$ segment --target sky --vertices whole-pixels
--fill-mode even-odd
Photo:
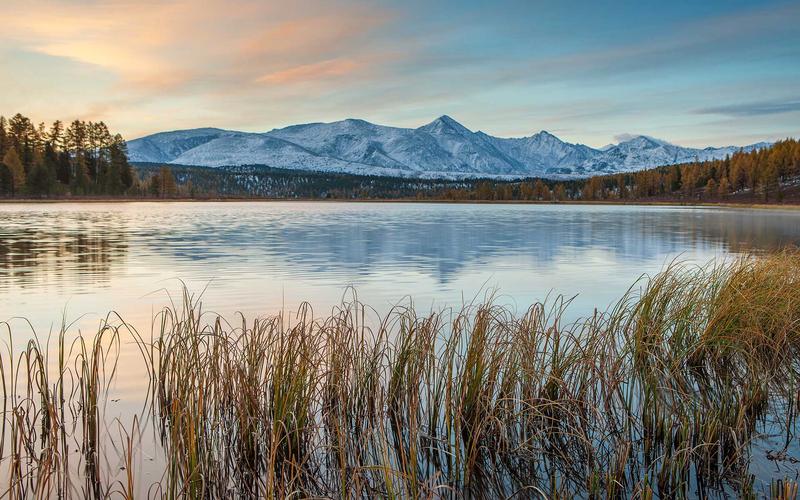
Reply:
[[[800,135],[800,2],[728,0],[684,1],[575,1],[371,0],[3,0],[0,21],[0,114],[22,113],[37,121],[100,119],[129,139],[160,131],[208,126],[247,131],[264,131],[293,124],[359,118],[386,125],[417,127],[447,113],[469,128],[504,137],[520,137],[545,129],[563,139],[599,147],[632,134],[646,134],[686,146],[739,145]]]

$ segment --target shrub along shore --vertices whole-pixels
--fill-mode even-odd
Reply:
[[[346,303],[320,318],[305,304],[297,314],[231,322],[205,313],[191,296],[156,315],[152,334],[144,334],[123,323],[110,321],[95,335],[70,340],[64,331],[46,343],[33,339],[22,352],[9,347],[0,356],[4,396],[0,465],[5,478],[0,490],[10,498],[51,497],[164,496],[198,498],[247,497],[516,497],[657,497],[720,496],[796,498],[796,474],[800,359],[800,252],[786,251],[699,266],[674,263],[661,273],[637,282],[613,307],[572,323],[564,320],[570,301],[539,302],[520,314],[492,303],[472,304],[460,310],[419,314],[408,304],[380,317],[359,302]],[[134,341],[150,383],[142,385],[143,411],[128,425],[108,421],[105,398],[114,378],[121,346]],[[155,440],[157,477],[140,477],[142,441]],[[143,419],[154,423],[154,432],[140,432]],[[13,346],[11,324],[1,324]]]

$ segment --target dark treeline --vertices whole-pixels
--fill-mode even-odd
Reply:
[[[800,200],[800,142],[792,138],[776,143],[770,147],[749,152],[740,151],[724,159],[660,167],[636,172],[612,174],[577,180],[561,181],[534,179],[515,182],[482,181],[473,186],[427,193],[429,197],[452,200],[518,200],[559,201],[576,200],[643,201],[776,202]]]
[[[298,199],[405,199],[427,196],[431,193],[439,193],[449,189],[471,189],[477,185],[476,181],[439,180],[357,175],[332,172],[301,171],[268,167],[258,165],[215,168],[177,165],[166,166],[156,163],[136,163],[135,167],[148,194],[162,197],[195,198],[240,197],[253,198]]]
[[[65,195],[122,195],[130,192],[135,184],[134,173],[127,160],[126,143],[119,134],[112,134],[103,122],[88,122],[76,120],[67,126],[57,120],[48,128],[43,122],[37,126],[28,118],[19,113],[8,119],[0,116],[0,195],[39,197]]]

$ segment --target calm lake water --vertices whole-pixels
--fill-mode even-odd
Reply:
[[[559,294],[576,297],[569,313],[573,318],[604,308],[621,296],[641,275],[656,273],[674,259],[697,262],[800,243],[800,211],[608,206],[257,202],[253,203],[142,203],[0,204],[0,321],[9,320],[12,346],[18,354],[35,334],[46,341],[49,332],[58,330],[64,317],[71,323],[70,340],[80,332],[91,335],[109,311],[115,311],[147,336],[153,315],[174,298],[179,302],[183,285],[202,297],[204,308],[231,317],[238,311],[249,317],[296,310],[303,301],[311,302],[318,317],[354,293],[380,313],[411,298],[420,313],[465,303],[494,293],[495,301],[521,311],[534,302]],[[126,336],[119,349],[116,374],[102,410],[106,441],[120,436],[119,424],[130,428],[136,418],[143,438],[136,446],[137,493],[146,495],[149,485],[162,479],[165,455],[154,436],[158,427],[143,403],[149,378],[136,345]],[[109,481],[124,481],[123,455],[118,442],[102,449]],[[773,463],[762,460],[752,463],[751,470],[768,478],[775,474]],[[765,449],[780,448],[780,439],[764,439]]]
[[[204,308],[227,315],[239,311],[248,316],[295,310],[302,301],[311,302],[318,316],[327,313],[353,287],[362,301],[382,312],[411,296],[420,311],[461,304],[494,292],[497,302],[521,309],[552,294],[577,295],[571,311],[575,315],[590,314],[595,306],[602,310],[645,273],[656,273],[673,258],[699,262],[744,251],[758,251],[800,242],[800,212],[658,207],[607,206],[258,202],[250,203],[140,203],[0,204],[0,320],[18,316],[29,319],[40,334],[60,325],[62,315],[89,327],[113,309],[134,325],[147,328],[154,311],[168,304],[170,295],[179,299],[182,282],[194,293],[202,292]]]

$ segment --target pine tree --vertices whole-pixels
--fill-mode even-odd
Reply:
[[[66,132],[66,149],[70,154],[72,167],[70,176],[73,180],[77,179],[80,175],[86,175],[85,171],[86,151],[86,132],[84,123],[78,120],[74,120]]]
[[[491,200],[493,196],[492,191],[492,187],[488,181],[482,181],[478,186],[476,194],[479,200]]]
[[[58,158],[56,170],[57,178],[60,183],[67,186],[71,184],[72,180],[72,167],[69,153],[63,151],[58,154]]]
[[[36,130],[34,138],[34,146],[37,154],[44,154],[45,145],[49,143],[48,134],[45,123],[41,121]]]
[[[549,197],[549,190],[545,184],[541,180],[537,180],[534,185],[533,191],[533,195],[536,200],[544,200]]]
[[[44,146],[43,152],[37,153],[35,163],[27,178],[27,189],[30,194],[37,195],[52,195],[56,188],[57,177],[56,173],[57,169],[58,157],[56,152],[51,143],[47,142]]]
[[[12,184],[13,180],[9,169],[0,161],[0,194],[4,195],[7,194],[11,194],[13,188]]]
[[[15,147],[11,147],[7,151],[3,158],[2,162],[10,172],[12,181],[11,184],[11,192],[12,196],[22,192],[25,186],[26,180],[26,176],[24,167],[20,159]]]
[[[27,190],[29,194],[44,196],[52,194],[53,188],[54,178],[49,170],[41,160],[35,164],[27,178]]]
[[[9,122],[8,128],[11,141],[11,146],[16,149],[17,155],[21,162],[26,172],[33,166],[34,159],[35,129],[29,119],[18,113],[13,116]]]
[[[72,178],[71,189],[73,194],[84,195],[89,194],[91,182],[88,175],[84,156],[80,156],[72,161]]]
[[[628,190],[626,184],[625,176],[622,174],[618,174],[616,177],[616,181],[618,192],[618,199],[626,199],[628,196]]]
[[[109,150],[109,157],[108,166],[103,173],[104,181],[103,186],[106,194],[117,195],[121,194],[132,185],[132,177],[126,155],[123,149],[121,149],[119,143],[111,143]]]
[[[126,143],[119,133],[113,137],[109,150],[109,159],[111,167],[115,169],[118,173],[119,178],[122,185],[123,191],[128,190],[134,185],[134,179],[132,167],[128,162],[127,156],[128,156]]]
[[[559,183],[555,186],[554,191],[554,196],[555,200],[560,201],[566,200],[567,198],[567,194],[564,185]]]
[[[525,200],[529,200],[534,199],[534,189],[530,182],[522,182],[520,185],[520,197]]]
[[[161,184],[161,180],[160,173],[154,173],[150,178],[148,188],[148,192],[151,196],[160,197],[162,191]]]
[[[162,166],[160,170],[161,194],[160,192],[162,198],[173,197],[177,195],[177,185],[176,180],[170,168],[166,166]]]
[[[726,198],[730,193],[730,183],[727,177],[723,177],[720,181],[718,188],[718,192],[721,197]]]
[[[100,185],[107,181],[108,156],[109,150],[112,140],[110,133],[106,125],[102,122],[95,123],[89,122],[84,125],[87,135],[87,166],[89,177],[95,185]]]
[[[3,158],[5,154],[10,142],[7,130],[7,123],[6,119],[2,116],[0,116],[0,158]]]
[[[707,183],[706,186],[705,191],[707,196],[710,197],[715,197],[717,194],[717,184],[713,178],[710,178]]]
[[[48,135],[48,140],[55,150],[62,150],[66,149],[63,124],[61,121],[57,120],[52,125],[50,131]]]
[[[760,182],[764,201],[768,201],[770,197],[771,192],[774,192],[780,199],[780,190],[778,169],[776,163],[768,161],[766,166],[762,172]]]

